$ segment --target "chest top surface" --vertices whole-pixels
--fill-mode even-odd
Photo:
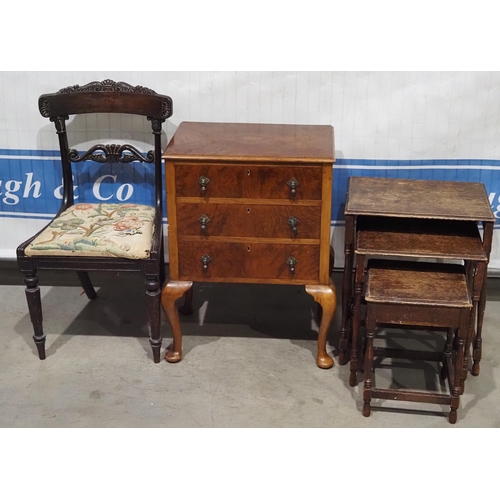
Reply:
[[[335,162],[334,149],[333,127],[328,125],[298,125],[276,124],[188,122],[182,122],[165,150],[163,158],[167,160],[202,160],[225,161],[270,161],[304,163],[331,163]]]
[[[495,222],[484,186],[480,183],[381,178],[361,177],[351,177],[348,186],[348,194],[345,207],[345,215],[381,215],[395,217],[417,217],[439,219],[466,220]]]

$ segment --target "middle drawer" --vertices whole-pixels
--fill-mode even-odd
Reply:
[[[262,205],[195,203],[178,203],[177,208],[177,226],[179,235],[200,236],[220,236],[243,237],[319,239],[321,223],[321,206]]]

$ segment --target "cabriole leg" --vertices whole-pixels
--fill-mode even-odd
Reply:
[[[190,290],[194,282],[189,281],[169,281],[162,290],[161,299],[162,306],[172,328],[173,342],[170,349],[166,352],[165,357],[166,361],[173,363],[182,360],[182,337],[179,318],[177,309],[175,305],[176,300]]]
[[[322,314],[318,337],[318,343],[317,366],[321,368],[331,368],[334,364],[334,360],[326,351],[326,343],[328,331],[335,313],[337,303],[335,287],[331,279],[329,285],[307,285],[305,288],[306,292],[312,296],[317,303],[321,306]]]

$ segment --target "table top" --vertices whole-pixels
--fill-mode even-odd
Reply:
[[[461,265],[440,264],[420,262],[401,262],[371,260],[369,264],[367,286],[365,297],[367,302],[391,303],[398,304],[430,305],[448,307],[471,307],[471,302],[463,269]]]
[[[392,217],[368,217],[360,216],[357,225],[356,246],[355,253],[364,255],[392,257],[431,258],[482,261],[487,262],[488,258],[483,246],[476,221],[439,220]]]
[[[345,208],[345,215],[377,215],[393,217],[399,217],[496,222],[492,211],[483,183],[441,181],[361,177],[349,177],[348,190]]]
[[[227,123],[201,122],[182,122],[165,150],[163,158],[167,160],[177,159],[188,160],[261,161],[283,161],[305,163],[331,163],[335,162],[333,127],[329,125],[306,125]]]

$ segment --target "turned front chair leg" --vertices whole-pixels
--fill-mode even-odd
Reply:
[[[173,363],[180,361],[182,358],[182,337],[179,318],[175,302],[191,288],[194,283],[191,281],[169,281],[163,289],[161,296],[161,302],[163,309],[172,328],[173,342],[172,344],[165,354],[166,361]]]
[[[33,325],[34,332],[33,339],[36,345],[40,361],[46,359],[45,344],[46,336],[43,330],[43,322],[41,300],[40,290],[38,286],[38,282],[39,280],[36,274],[29,274],[24,276],[24,282],[26,286],[25,292],[31,321]]]
[[[321,307],[322,313],[318,336],[318,350],[316,363],[318,367],[327,369],[332,367],[334,364],[334,359],[326,352],[326,344],[328,331],[335,313],[337,303],[335,287],[331,279],[329,285],[306,285],[305,289]]]

